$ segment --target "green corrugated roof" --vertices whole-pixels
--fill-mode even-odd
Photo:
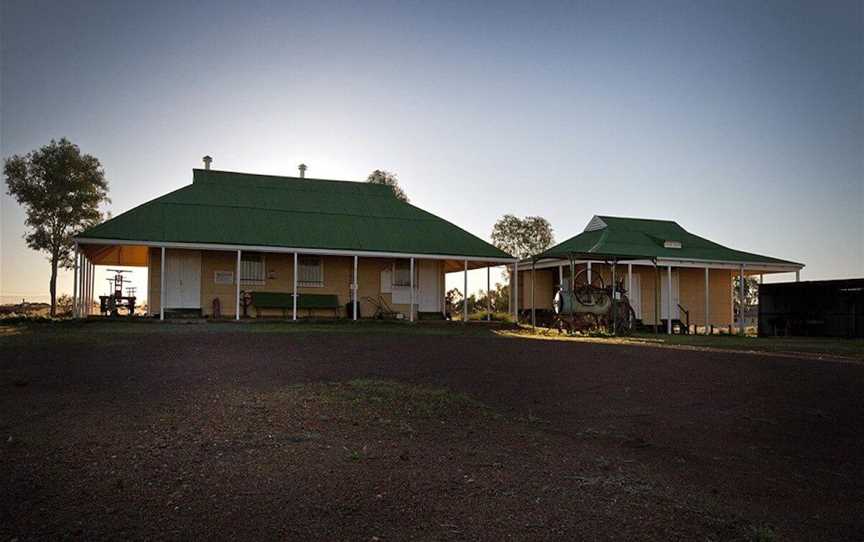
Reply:
[[[119,215],[80,234],[80,238],[114,239],[132,241],[243,245],[460,256],[482,258],[513,258],[505,252],[445,220],[396,198],[390,187],[371,183],[271,176],[197,169],[193,173],[193,183]]]
[[[612,258],[645,259],[659,258],[705,260],[715,262],[754,263],[802,266],[797,263],[766,256],[731,249],[690,233],[674,221],[616,217],[606,216],[594,216],[584,232],[554,246],[537,256],[539,258],[565,258],[571,254]],[[667,241],[680,242],[682,248],[667,248],[663,246]]]

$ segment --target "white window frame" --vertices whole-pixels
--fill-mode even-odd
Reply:
[[[298,258],[298,264],[297,271],[298,275],[297,280],[297,288],[323,288],[325,285],[324,255],[317,255],[301,254]],[[319,262],[318,266],[320,271],[319,272],[321,278],[320,282],[304,281],[300,280],[300,270],[302,266],[302,260],[305,258],[317,258]]]
[[[403,284],[398,282],[397,281],[397,265],[403,262],[402,260],[392,262],[392,285],[391,283],[392,288],[410,288],[411,283],[410,278],[410,260],[404,260],[404,263],[408,268],[408,281]],[[416,272],[416,266],[415,269]],[[416,285],[416,279],[415,282]]]
[[[250,251],[243,251],[241,254],[240,279],[240,285],[265,285],[267,276],[266,263],[266,256],[264,252]],[[261,268],[261,279],[243,278],[243,257],[253,254],[260,256]]]

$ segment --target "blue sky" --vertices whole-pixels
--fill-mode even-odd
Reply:
[[[413,202],[487,239],[494,221],[505,213],[546,216],[559,241],[580,232],[594,213],[674,219],[690,231],[735,248],[807,263],[803,279],[864,276],[864,5],[860,2],[580,2],[576,3],[284,2],[80,2],[2,1],[2,63],[0,85],[0,151],[4,158],[65,136],[102,160],[110,183],[114,215],[187,183],[205,153],[215,157],[214,168],[291,175],[300,161],[309,164],[309,177],[362,179],[376,167],[396,171]],[[2,252],[0,294],[5,299],[46,297],[49,270],[44,258],[23,246],[23,213],[5,193],[2,200]],[[71,273],[61,280],[61,291],[70,289]],[[478,272],[471,285],[480,287],[486,275]]]

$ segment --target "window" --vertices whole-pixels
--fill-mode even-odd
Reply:
[[[317,256],[298,256],[298,286],[303,287],[324,287],[323,272],[323,262],[321,257]]]
[[[241,252],[241,265],[240,270],[241,284],[260,285],[265,284],[265,267],[263,254],[251,252]]]
[[[397,260],[394,266],[393,285],[396,286],[410,287],[411,283],[410,265],[410,261],[406,260]]]

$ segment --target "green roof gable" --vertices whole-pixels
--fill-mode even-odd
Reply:
[[[554,246],[540,254],[535,258],[565,258],[572,254],[578,257],[618,258],[627,259],[665,259],[698,260],[729,263],[745,263],[803,266],[797,263],[731,249],[690,233],[674,221],[602,216],[595,216],[582,233]]]
[[[459,256],[478,258],[512,258],[512,256],[449,222],[396,198],[390,187],[371,183],[271,176],[209,170],[194,169],[193,183],[121,214],[80,234],[80,239],[106,239],[128,241],[237,245]]]

